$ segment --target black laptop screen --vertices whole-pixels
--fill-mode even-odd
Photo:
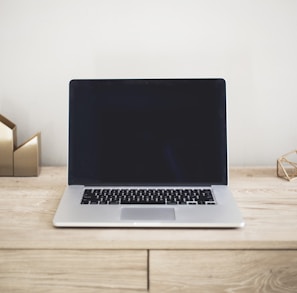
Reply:
[[[90,185],[189,185],[212,184],[227,184],[226,108],[226,98],[225,81],[221,79],[127,79],[125,80],[71,80],[70,85],[69,118],[69,184]]]

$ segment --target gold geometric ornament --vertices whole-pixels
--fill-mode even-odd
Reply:
[[[0,176],[38,176],[40,172],[40,138],[41,134],[38,133],[21,145],[22,146],[17,147],[16,138],[16,125],[5,117],[0,114]]]
[[[277,176],[285,179],[289,181],[291,181],[297,179],[297,150],[294,150],[284,155],[277,159]]]
[[[16,146],[16,125],[12,122],[0,114],[0,176],[13,176],[13,152]]]
[[[38,176],[40,172],[40,163],[39,165],[40,157],[40,133],[38,133],[35,135],[20,146],[14,151],[14,176]]]

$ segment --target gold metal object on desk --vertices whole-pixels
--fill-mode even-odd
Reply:
[[[0,115],[0,176],[38,176],[40,172],[40,139],[41,135],[42,134],[38,133],[20,146],[17,148],[16,137],[16,125],[12,122],[2,115]]]
[[[16,125],[6,118],[0,114],[0,176],[13,176],[13,152],[15,148],[16,144]]]
[[[297,155],[297,150],[294,150],[280,157],[277,161],[277,176],[288,180],[289,181],[296,179],[297,179],[297,157],[296,155],[294,159],[294,154]]]
[[[40,151],[39,153],[40,145],[40,133],[38,133],[14,151],[14,176],[38,176],[40,172],[39,162],[40,160]]]

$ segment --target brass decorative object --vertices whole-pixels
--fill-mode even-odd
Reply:
[[[297,150],[294,150],[280,157],[277,161],[277,176],[288,180],[289,181],[293,181],[291,180],[297,179]]]
[[[13,176],[14,173],[13,168],[13,152],[16,146],[16,125],[0,114],[0,176]]]
[[[38,176],[40,172],[40,138],[42,134],[38,133],[17,148],[16,137],[16,125],[5,117],[0,114],[0,176]]]
[[[38,133],[22,145],[17,148],[14,152],[14,176],[38,176],[40,172],[40,168],[39,163],[40,156],[39,152],[40,146],[40,133]]]

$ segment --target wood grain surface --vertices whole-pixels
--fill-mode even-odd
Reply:
[[[242,229],[100,229],[58,229],[52,227],[52,220],[66,184],[66,167],[43,167],[39,177],[27,178],[0,178],[0,248],[68,249],[72,248],[97,249],[233,249],[297,249],[297,181],[289,182],[276,176],[274,168],[232,168],[230,174],[230,187],[246,222],[246,226]]]
[[[218,292],[275,293],[293,293],[297,292],[297,251],[259,251],[255,250],[247,251],[231,250],[225,251],[150,251],[150,275],[151,283],[150,288],[152,293],[157,292],[181,292],[185,293],[200,292]]]
[[[67,171],[65,167],[43,167],[39,177],[0,177],[0,292],[16,293],[21,292],[100,292],[104,293],[169,292],[279,292],[297,292],[297,181],[289,182],[276,176],[276,168],[231,168],[230,173],[230,187],[247,225],[241,229],[154,229],[54,228],[52,224],[53,217],[67,183]]]
[[[147,267],[147,251],[114,250],[110,251],[100,250],[2,250],[0,253],[0,292],[89,292],[124,292],[147,291],[148,284]]]

